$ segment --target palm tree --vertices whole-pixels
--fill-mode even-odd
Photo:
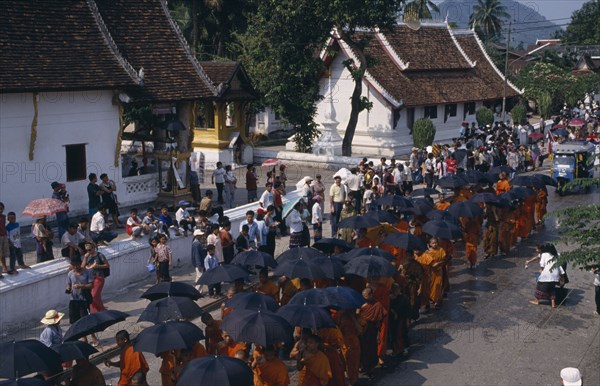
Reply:
[[[469,26],[474,29],[482,39],[485,42],[499,37],[502,33],[502,19],[506,19],[510,18],[510,14],[507,11],[506,7],[502,5],[501,0],[478,0],[477,4],[473,7],[473,12],[470,16],[469,21]]]
[[[430,0],[412,0],[405,6],[404,11],[404,21],[413,20],[428,19],[432,19],[432,12],[439,13],[440,11],[438,6]]]

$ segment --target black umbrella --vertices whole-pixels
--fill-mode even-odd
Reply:
[[[51,372],[60,371],[62,361],[59,354],[39,341],[32,339],[15,341],[0,344],[0,378],[8,378],[12,379],[22,377],[35,372]]]
[[[371,211],[364,215],[364,217],[368,218],[372,218],[376,220],[381,224],[382,223],[387,223],[394,224],[398,222],[399,220],[397,217],[390,213],[386,211]]]
[[[566,129],[562,128],[559,128],[553,131],[554,136],[555,135],[560,136],[568,136],[569,134],[569,133]]]
[[[212,285],[223,282],[232,282],[239,279],[248,279],[248,272],[240,266],[232,264],[223,264],[215,268],[207,270],[200,278],[195,284],[208,285]]]
[[[289,259],[279,264],[275,271],[274,270],[275,275],[281,275],[290,278],[304,278],[312,280],[326,278],[327,276],[320,266],[316,264],[311,260],[299,259],[293,260]]]
[[[239,253],[235,256],[231,263],[243,266],[256,267],[268,267],[275,268],[277,265],[277,263],[273,257],[267,253],[259,251],[254,250],[250,250]]]
[[[190,348],[196,343],[202,339],[204,339],[204,335],[201,329],[193,323],[186,321],[170,321],[160,323],[142,330],[138,335],[134,343],[134,350],[138,352],[149,352],[157,355],[163,352],[173,350]]]
[[[555,179],[548,175],[542,174],[533,174],[532,177],[539,179],[546,185],[557,187],[558,185],[557,181]]]
[[[432,236],[438,237],[444,239],[453,240],[462,237],[462,233],[459,227],[451,223],[446,222],[439,220],[433,220],[428,222],[422,227],[423,232]]]
[[[478,193],[472,196],[469,200],[473,202],[480,203],[500,202],[500,199],[496,194],[488,192],[484,192],[482,193]]]
[[[425,215],[430,211],[434,209],[431,203],[424,199],[418,198],[413,200],[413,207],[402,210],[402,213],[417,215]]]
[[[516,170],[506,165],[499,165],[501,166],[492,167],[489,171],[489,173],[494,174],[498,174],[502,172],[504,172],[508,174],[514,173],[515,171]]]
[[[404,196],[396,195],[385,195],[377,200],[376,203],[378,205],[382,205],[393,206],[401,208],[405,208],[412,207],[412,202]]]
[[[360,256],[377,256],[382,257],[388,260],[393,260],[396,258],[392,254],[380,248],[366,247],[362,248],[356,248],[349,252],[348,253],[348,257],[352,259]]]
[[[509,191],[504,193],[502,196],[507,195],[513,199],[521,199],[521,200],[536,194],[537,193],[530,188],[526,187],[514,187],[509,190]]]
[[[458,149],[453,153],[454,155],[454,157],[458,164],[460,164],[462,161],[467,155],[468,154],[466,150],[464,149]]]
[[[493,183],[496,181],[492,177],[487,174],[477,170],[469,170],[459,176],[465,178],[468,182],[472,184],[489,183]]]
[[[461,175],[452,174],[441,178],[437,181],[437,185],[443,188],[454,189],[462,187],[469,184],[466,178]]]
[[[287,304],[304,304],[341,309],[352,309],[359,308],[366,300],[358,293],[354,290],[348,287],[341,287],[328,287],[323,289],[319,288],[314,288],[298,292],[290,300]]]
[[[430,220],[441,220],[445,221],[456,222],[457,220],[452,214],[445,210],[444,211],[435,209],[427,213],[426,217]]]
[[[483,215],[483,211],[477,203],[470,201],[463,201],[459,202],[453,204],[447,209],[449,213],[456,217],[475,217]]]
[[[520,186],[538,188],[544,188],[546,184],[540,179],[532,176],[528,176],[520,175],[513,178],[510,182],[511,186]]]
[[[63,362],[85,358],[88,358],[89,356],[98,352],[98,350],[91,345],[89,343],[77,340],[78,341],[69,341],[52,347],[61,357]]]
[[[330,254],[334,253],[335,247],[339,247],[344,251],[348,251],[354,248],[351,244],[347,243],[345,240],[334,238],[324,238],[319,240],[313,244],[313,248],[317,249],[326,254]]]
[[[153,301],[147,306],[139,317],[138,322],[146,321],[154,323],[159,323],[170,320],[187,319],[194,319],[202,315],[203,311],[194,300],[184,297],[169,297]]]
[[[252,371],[248,364],[239,359],[227,356],[210,356],[194,359],[187,364],[183,369],[178,379],[177,386],[187,386],[191,385],[200,386],[252,386],[254,383]]]
[[[260,310],[258,309],[266,310],[274,312],[278,309],[278,305],[272,296],[267,295],[254,292],[243,292],[234,295],[233,297],[225,302],[225,306],[235,309],[247,309]]]
[[[278,256],[277,259],[278,264],[281,264],[286,261],[291,260],[303,259],[308,260],[325,257],[325,255],[319,250],[314,248],[306,247],[300,247],[296,248],[292,248],[285,251]]]
[[[288,304],[281,307],[277,312],[277,314],[285,319],[293,326],[298,326],[302,328],[308,328],[315,329],[331,327],[335,327],[336,325],[328,311],[319,306],[303,304]]]
[[[401,232],[399,233],[392,234],[381,240],[385,243],[405,250],[418,250],[422,251],[426,249],[421,239],[409,233],[405,232]]]
[[[429,188],[419,188],[421,189],[416,189],[411,192],[411,197],[422,197],[432,195],[437,195],[441,194],[441,192],[435,189]]]
[[[87,315],[83,317],[70,326],[63,338],[64,341],[77,340],[93,333],[103,331],[110,326],[123,321],[130,315],[121,311],[111,310],[105,310]]]
[[[345,265],[346,274],[352,274],[366,278],[389,277],[396,275],[396,268],[387,260],[378,256],[366,256],[359,256],[353,259]]]
[[[198,300],[201,296],[200,292],[193,286],[187,283],[172,281],[174,282],[161,282],[151,287],[141,295],[141,298],[145,298],[152,301],[170,296],[187,297],[196,300]]]
[[[368,228],[380,225],[376,219],[363,216],[353,216],[347,218],[343,220],[338,224],[338,228],[348,228],[355,229]]]
[[[293,328],[284,318],[269,311],[263,310],[251,310],[235,309],[225,317],[222,322],[220,328],[225,331],[236,341],[240,341],[258,344],[262,346],[267,346],[279,342],[291,343],[293,340],[292,334]]]
[[[0,386],[52,386],[56,384],[37,378],[21,378],[19,379],[14,379],[10,380],[0,381]]]
[[[344,274],[344,267],[343,269],[344,262],[336,257],[323,257],[325,258],[320,258],[313,260],[313,263],[317,264],[323,271],[326,275],[327,278],[332,279],[336,279],[342,277]]]

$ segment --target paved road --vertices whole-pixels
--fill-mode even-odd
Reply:
[[[592,314],[594,306],[593,276],[574,268],[569,270],[570,283],[566,286],[570,289],[567,301],[556,310],[544,305],[535,306],[527,302],[532,299],[535,284],[534,267],[524,268],[523,262],[534,254],[535,244],[544,241],[557,241],[553,218],[546,220],[546,228],[521,245],[508,257],[496,258],[480,263],[472,273],[459,258],[451,269],[449,298],[442,310],[421,319],[411,334],[413,345],[409,358],[391,370],[383,370],[375,385],[560,385],[559,369],[570,366],[577,367],[582,371],[584,384],[600,384],[600,317]],[[549,195],[549,211],[600,201],[600,193],[559,197],[551,191]],[[568,247],[558,242],[559,250]]]

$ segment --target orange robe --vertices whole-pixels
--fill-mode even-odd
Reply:
[[[272,359],[274,360],[266,361],[261,364],[257,365],[256,370],[261,382],[260,385],[265,386],[286,386],[290,384],[290,381],[288,373],[288,369],[284,362],[277,358]]]
[[[223,319],[234,310],[233,308],[229,307],[223,307],[221,310],[221,319]]]
[[[279,287],[269,280],[264,284],[260,283],[259,282],[256,292],[267,295],[272,296],[277,303],[279,302],[279,291],[280,291]]]
[[[120,368],[121,374],[118,382],[118,386],[132,386],[131,379],[137,372],[141,371],[147,373],[149,369],[148,365],[143,354],[139,352],[135,352],[132,344],[128,344],[121,352],[120,357]]]
[[[535,206],[536,218],[537,223],[541,223],[546,213],[546,209],[548,201],[548,193],[545,187],[537,190],[537,194]]]
[[[499,230],[498,242],[499,246],[501,252],[508,255],[512,246],[512,232],[515,227],[515,222],[514,211],[509,208],[502,208],[499,217],[500,221]]]
[[[499,180],[496,185],[496,194],[499,195],[500,195],[510,190],[511,188],[510,184],[508,180]]]
[[[281,286],[281,304],[282,306],[287,304],[292,297],[298,292],[300,287],[298,283],[300,282],[295,279],[291,279],[293,280],[286,280]]]
[[[222,353],[225,355],[227,355],[231,357],[235,357],[236,353],[241,350],[245,351],[247,350],[247,346],[243,343],[239,343],[233,342],[233,344],[225,346],[225,350],[223,351],[227,351]]]
[[[404,220],[400,220],[394,225],[396,229],[397,229],[401,232],[408,232],[410,227],[408,222]]]
[[[443,249],[438,247],[437,249],[433,250],[429,249],[416,259],[420,263],[429,270],[429,301],[436,303],[441,302],[443,295],[443,266],[441,265],[434,267],[433,264],[439,262],[445,261],[446,255]]]
[[[390,245],[385,243],[381,243],[378,247],[388,252],[394,256],[399,265],[400,263],[405,260],[406,250]]]
[[[332,376],[332,373],[327,356],[322,351],[317,351],[317,354],[311,354],[305,353],[304,358],[304,365],[303,369],[299,371],[298,378],[298,386],[326,386]]]
[[[532,195],[529,197],[525,198],[524,203],[526,220],[527,234],[526,238],[529,236],[534,228],[535,224],[535,207],[537,199],[537,195]]]
[[[375,300],[381,304],[384,308],[387,314],[389,314],[390,300],[390,290],[394,280],[391,278],[381,278],[378,283],[377,287],[375,288],[374,295]],[[382,358],[385,356],[387,349],[387,340],[389,329],[389,317],[384,317],[380,326],[379,331],[379,335],[378,348],[377,352],[379,357]]]
[[[160,366],[159,372],[161,375],[161,382],[162,386],[174,386],[173,378],[174,376],[174,371],[176,364],[176,360],[175,356],[173,352],[169,351],[170,352],[161,353],[160,356],[162,359],[161,368]]]
[[[443,201],[445,202],[438,202],[435,204],[435,208],[438,210],[445,211],[451,204],[447,201]]]
[[[480,237],[481,233],[481,226],[479,220],[476,218],[472,218],[467,221],[465,228],[464,234],[465,244],[465,256],[471,265],[475,265],[477,262],[477,251]]]
[[[360,361],[361,351],[359,338],[361,331],[359,330],[358,321],[355,314],[350,314],[349,312],[345,312],[338,318],[338,325],[343,337],[344,345],[346,348],[345,354],[346,368],[350,385],[354,385],[358,379],[359,375]]]
[[[387,312],[383,306],[378,302],[374,302],[372,303],[366,303],[362,305],[359,311],[359,315],[361,322],[365,327],[360,339],[361,339],[361,364],[362,370],[368,373],[374,369],[378,362],[378,346],[377,344],[379,332],[379,328],[383,320],[387,318]]]
[[[483,247],[486,255],[493,256],[497,255],[498,249],[499,223],[497,216],[493,209],[489,206],[486,210],[486,215],[487,221],[483,241]]]
[[[324,353],[328,358],[332,373],[332,377],[327,384],[330,386],[345,386],[345,366],[343,353],[345,352],[345,347],[342,334],[338,328],[334,327],[335,328],[323,328],[319,329],[319,335],[322,339],[322,343],[324,347]]]
[[[359,248],[364,248],[375,247],[376,245],[376,243],[371,239],[367,237],[363,237],[361,238],[356,240],[356,247]]]
[[[194,355],[194,359],[206,356],[208,356],[208,353],[206,349],[202,343],[198,342],[196,342],[192,347]]]

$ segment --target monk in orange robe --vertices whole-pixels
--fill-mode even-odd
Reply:
[[[354,385],[358,379],[359,375],[361,352],[360,340],[359,337],[362,332],[362,328],[358,320],[354,310],[343,310],[336,314],[335,318],[343,337],[344,346],[346,347],[345,355],[346,369],[350,385]]]
[[[341,332],[337,327],[319,329],[318,334],[322,340],[323,353],[327,356],[332,373],[332,378],[328,381],[328,386],[346,386],[345,375],[345,369],[344,354],[346,350]]]
[[[221,304],[221,320],[223,320],[227,315],[233,311],[233,308],[229,307],[226,306],[226,302],[231,299],[232,299],[236,292],[234,288],[232,287],[231,287],[227,290],[226,295],[226,301]]]
[[[479,241],[481,234],[481,224],[479,220],[475,217],[469,218],[464,229],[463,235],[465,242],[465,257],[470,264],[470,268],[472,268],[476,265],[477,261],[477,252]]]
[[[382,322],[387,316],[387,312],[381,304],[375,300],[373,288],[367,287],[361,292],[366,301],[359,310],[359,318],[363,329],[363,333],[360,338],[361,342],[361,366],[362,370],[372,377],[372,372],[378,363],[378,347],[377,342],[379,330]]]
[[[387,314],[389,314],[390,300],[390,290],[394,280],[391,278],[387,277],[385,278],[380,278],[372,283],[371,288],[374,289],[373,295],[376,302],[380,303],[384,308]],[[387,350],[387,345],[389,329],[389,317],[384,317],[379,328],[378,355],[380,359],[380,363],[382,363]]]
[[[193,358],[194,359],[202,357],[209,355],[206,349],[202,343],[198,342],[197,342],[192,346]]]
[[[258,380],[255,378],[255,386],[288,386],[290,383],[287,366],[277,356],[276,350],[272,347],[268,347],[264,349],[262,357],[255,358],[255,360],[252,365],[258,376]]]
[[[541,225],[543,222],[544,215],[545,217],[548,200],[548,193],[545,186],[542,188],[536,189],[536,194],[537,192],[536,199],[535,208],[537,225]]]
[[[411,319],[415,320],[419,319],[419,311],[421,303],[419,298],[423,287],[423,280],[425,272],[421,264],[415,261],[414,253],[412,251],[408,251],[406,256],[407,260],[404,264],[399,267],[401,275],[404,277],[407,284],[406,289],[402,291],[405,292],[409,298],[411,309]]]
[[[235,357],[236,353],[241,350],[243,351],[247,351],[247,345],[243,342],[235,342],[228,333],[222,331],[222,336],[223,340],[219,344],[219,355],[226,355],[231,357]]]
[[[374,247],[377,245],[375,241],[370,238],[366,236],[367,230],[366,228],[361,228],[358,232],[358,237],[356,241],[355,242],[356,247],[359,248],[365,248]]]
[[[120,377],[118,382],[118,386],[133,386],[132,379],[137,373],[143,373],[144,375],[148,372],[149,368],[144,356],[141,352],[135,352],[128,333],[127,331],[122,330],[117,333],[115,338],[117,345],[121,350],[119,361],[113,361],[105,360],[104,364],[108,367],[113,366],[120,366]]]
[[[414,260],[421,265],[423,272],[421,283],[421,289],[418,300],[419,306],[424,306],[427,311],[430,307],[430,293],[429,295],[431,284],[431,269],[428,257],[419,251],[414,251]]]
[[[275,302],[279,303],[280,297],[279,299],[279,294],[280,288],[275,285],[269,278],[267,269],[263,268],[259,274],[259,282],[257,287],[256,292],[270,296],[272,296]]]
[[[280,302],[281,306],[286,305],[289,301],[300,289],[299,280],[295,279],[290,279],[282,275],[278,280],[278,285],[281,290],[281,300]]]
[[[393,226],[401,232],[408,232],[410,228],[410,226],[408,222],[407,222],[405,218],[403,218],[401,219]]]
[[[514,215],[514,209],[509,207],[507,208],[499,208],[499,214],[498,218],[500,219],[499,234],[498,240],[499,244],[499,249],[503,254],[508,255],[512,247],[513,234],[513,230],[515,227],[516,221]]]
[[[439,246],[443,249],[446,254],[446,257],[449,263],[443,266],[443,289],[444,293],[449,292],[449,275],[448,270],[449,272],[450,261],[454,255],[455,251],[454,243],[450,240],[446,239],[438,239]]]
[[[159,372],[161,375],[161,382],[162,386],[174,386],[174,378],[175,376],[174,371],[176,364],[176,354],[173,350],[161,353],[159,355],[162,359],[161,368],[160,366]]]
[[[538,195],[534,194],[524,199],[524,208],[526,220],[527,237],[529,237],[535,226],[535,207]]]
[[[413,224],[414,228],[413,231],[413,235],[422,239],[422,240],[427,236],[423,233],[422,229],[423,225],[429,220],[425,216],[419,215],[415,215],[413,219]]]
[[[404,249],[396,247],[386,243],[380,243],[378,246],[379,248],[384,250],[388,252],[394,256],[399,265],[404,259],[405,253],[406,252]]]
[[[201,315],[201,320],[206,326],[204,333],[206,346],[209,355],[215,355],[219,350],[219,345],[223,340],[222,334],[224,334],[220,328],[221,321],[213,319],[213,317],[207,312]]]
[[[505,172],[501,172],[499,175],[499,180],[496,185],[496,195],[500,195],[510,190],[511,188],[510,184],[507,178],[507,174]]]
[[[331,368],[327,357],[319,348],[321,341],[320,337],[313,335],[309,335],[305,340],[306,344],[305,348],[300,352],[298,361],[297,362],[297,368],[299,372],[298,377],[298,386],[323,386],[327,385],[332,376]]]
[[[446,255],[443,249],[439,247],[437,238],[430,238],[428,245],[429,249],[420,256],[417,261],[423,265],[429,268],[429,301],[433,302],[436,308],[440,309],[443,295],[443,267],[447,262]]]
[[[498,240],[499,230],[500,220],[499,222],[497,211],[495,206],[486,203],[484,215],[487,221],[486,224],[483,241],[483,247],[485,254],[486,259],[492,256],[497,255],[498,251]]]
[[[444,194],[440,194],[439,197],[439,201],[435,204],[435,208],[438,210],[445,211],[451,205],[450,202],[447,201]]]

